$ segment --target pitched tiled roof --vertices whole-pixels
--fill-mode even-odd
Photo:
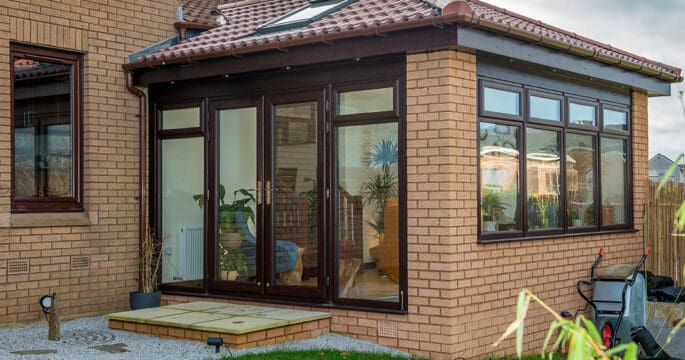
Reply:
[[[358,0],[333,13],[303,27],[264,34],[255,34],[256,29],[265,23],[307,4],[307,0],[186,0],[198,9],[204,4],[209,7],[216,4],[228,23],[213,28],[201,34],[155,53],[143,56],[130,67],[135,68],[263,51],[340,39],[357,37],[407,29],[450,23],[460,23],[522,39],[595,60],[640,72],[669,81],[680,80],[680,69],[662,64],[552,26],[477,0]]]
[[[216,10],[221,3],[229,2],[231,0],[183,0],[181,4],[183,12],[183,17],[184,23],[205,28],[205,27],[209,28],[214,27],[219,25],[212,15],[212,11]]]

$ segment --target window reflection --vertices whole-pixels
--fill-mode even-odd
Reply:
[[[561,102],[560,100],[543,97],[536,96],[530,95],[530,117],[533,118],[546,120],[559,121],[561,118]]]
[[[528,128],[526,136],[527,182],[527,199],[528,229],[544,229],[560,227],[560,210],[559,206],[560,184],[560,132]]]
[[[627,130],[627,113],[622,111],[618,111],[607,109],[603,109],[603,123],[605,129],[618,130]]]
[[[520,215],[519,158],[519,144],[520,136],[518,127],[480,122],[480,155],[481,177],[481,220],[482,232],[521,230]]]
[[[569,227],[584,227],[596,225],[594,194],[595,182],[595,138],[589,135],[567,134],[566,139],[566,148],[567,152],[566,165],[567,195],[567,220]]]
[[[596,126],[596,109],[594,106],[578,104],[578,103],[569,102],[569,123],[578,125],[589,126]]]
[[[602,207],[602,225],[627,224],[626,207],[626,188],[625,184],[626,178],[627,144],[626,140],[620,139],[606,138],[602,137],[601,143]]]

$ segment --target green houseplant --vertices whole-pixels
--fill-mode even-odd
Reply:
[[[239,249],[231,249],[223,248],[220,260],[221,267],[222,273],[221,278],[227,280],[235,280],[239,273],[244,273],[248,271],[248,267],[245,261],[243,252]]]
[[[226,191],[224,186],[220,183],[218,191],[219,205],[219,222],[222,246],[226,248],[236,248],[240,246],[245,235],[241,224],[235,222],[235,213],[240,212],[244,221],[254,223],[255,216],[251,204],[255,202],[255,197],[245,189],[239,189],[233,192],[234,201],[228,205],[225,201]],[[192,197],[198,204],[199,208],[204,208],[205,204],[204,194],[197,194]]]
[[[371,220],[366,221],[379,235],[384,233],[384,220],[386,203],[388,199],[397,198],[398,194],[398,178],[396,173],[392,166],[398,163],[398,146],[396,140],[391,138],[381,140],[372,146],[370,151],[365,153],[362,160],[366,169],[365,178],[362,183],[360,193],[364,199],[364,205],[370,206],[373,212]]]
[[[505,207],[498,192],[486,188],[482,190],[481,201],[481,212],[483,215],[483,231],[487,232],[490,231],[496,231],[496,225],[504,216],[504,211]]]

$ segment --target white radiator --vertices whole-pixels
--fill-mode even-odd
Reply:
[[[179,258],[180,266],[180,277],[184,280],[198,280],[203,279],[204,240],[202,227],[192,226],[182,226],[180,230]]]

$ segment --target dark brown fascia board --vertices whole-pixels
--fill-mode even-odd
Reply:
[[[460,12],[403,23],[383,25],[346,32],[326,34],[315,37],[296,39],[274,43],[266,43],[262,45],[240,48],[234,48],[216,52],[186,56],[165,60],[154,60],[125,64],[123,66],[125,71],[196,62],[215,58],[244,55],[272,50],[282,50],[287,48],[318,43],[328,43],[338,40],[360,37],[379,35],[390,32],[433,26],[438,27],[449,24],[467,24],[497,32],[552,48],[565,51],[569,53],[635,71],[670,82],[679,82],[683,80],[680,69],[674,69],[674,73],[665,72],[654,68],[629,62],[580,47],[548,38],[541,35],[529,33],[506,25],[476,17],[471,13]]]

